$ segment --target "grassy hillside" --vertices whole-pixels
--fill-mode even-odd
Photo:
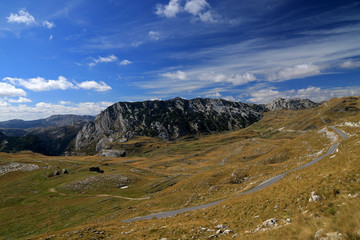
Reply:
[[[165,142],[147,137],[136,137],[125,143],[114,143],[113,148],[126,149],[129,154],[124,158],[84,157],[49,157],[29,152],[12,154],[0,153],[0,238],[5,239],[79,239],[207,239],[216,233],[218,224],[228,225],[228,234],[218,234],[219,239],[251,239],[313,239],[317,230],[324,229],[317,235],[342,234],[343,239],[360,239],[360,160],[360,99],[353,97],[329,100],[315,109],[296,111],[276,111],[266,113],[263,119],[247,128],[237,131],[200,137],[186,137],[176,142]],[[333,143],[339,143],[338,151],[307,168],[290,173],[278,182],[260,191],[241,196],[237,195],[274,176],[307,163],[326,152]],[[122,221],[133,217],[207,203],[220,199],[227,199],[218,205],[202,210],[180,214],[174,217],[163,219],[156,219],[126,223]],[[264,221],[276,217],[278,226],[255,231]],[[328,126],[336,126],[351,136],[345,141]],[[312,192],[320,197],[321,201],[309,202]],[[90,172],[89,167],[100,167],[105,173]],[[17,166],[22,171],[3,172],[13,170]],[[39,167],[32,170],[30,163]],[[67,169],[68,174],[61,173],[62,169]],[[61,174],[54,176],[55,170]]]

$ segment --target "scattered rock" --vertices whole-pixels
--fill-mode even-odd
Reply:
[[[353,199],[358,197],[358,193],[354,194],[348,194],[348,198]]]
[[[347,237],[344,234],[336,232],[325,233],[323,229],[320,229],[315,233],[314,238],[316,240],[343,240]]]
[[[104,173],[104,170],[102,170],[98,167],[90,167],[89,171],[92,172]]]
[[[5,165],[0,165],[0,176],[7,174],[7,173],[16,171],[25,172],[33,171],[39,169],[39,166],[34,164],[20,163],[14,162],[10,162],[12,163],[3,164]]]
[[[225,230],[224,230],[223,234],[226,235],[230,234],[231,232],[232,234],[232,230],[228,229],[227,229]]]
[[[321,197],[319,195],[318,196],[314,190],[311,194],[311,197],[309,198],[309,202],[313,202],[311,201],[317,202],[321,200]]]
[[[224,224],[220,224],[218,225],[214,228],[219,229],[225,230],[223,229],[228,229],[228,226]]]
[[[101,150],[99,154],[99,156],[108,157],[117,157],[115,158],[121,157],[125,157],[126,155],[126,151],[122,150]]]

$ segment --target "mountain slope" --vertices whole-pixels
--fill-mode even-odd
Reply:
[[[266,104],[266,108],[271,111],[278,110],[285,110],[283,109],[294,110],[304,109],[313,108],[319,106],[319,104],[311,101],[312,100],[306,99],[287,99],[280,98],[276,99],[270,103]]]
[[[128,138],[138,135],[143,136],[155,137],[167,141],[176,139],[183,136],[201,133],[207,133],[234,130],[246,127],[261,119],[263,113],[267,109],[262,105],[248,104],[237,102],[232,102],[221,99],[203,99],[199,98],[191,100],[187,100],[180,98],[176,98],[165,101],[155,101],[135,102],[131,103],[125,102],[119,102],[109,107],[98,115],[93,123],[87,123],[79,133],[76,139],[76,150],[80,150],[90,145],[96,146],[97,151],[101,149],[105,143],[114,141],[115,139]]]

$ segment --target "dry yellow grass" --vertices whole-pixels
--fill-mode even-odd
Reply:
[[[54,235],[53,239],[90,239],[94,238],[129,239],[207,239],[216,232],[200,230],[201,228],[214,229],[217,224],[226,224],[233,232],[228,235],[222,235],[219,239],[230,239],[237,233],[236,239],[313,239],[315,232],[321,228],[326,232],[339,232],[345,234],[351,239],[358,237],[356,232],[360,229],[360,197],[349,199],[348,194],[360,193],[359,172],[360,166],[360,128],[344,126],[337,126],[352,137],[340,141],[339,150],[335,155],[326,157],[313,166],[290,173],[273,185],[252,194],[241,196],[236,195],[276,175],[304,164],[327,151],[333,142],[323,134],[317,132],[325,126],[338,125],[345,122],[360,122],[360,99],[350,98],[333,99],[316,109],[300,111],[279,111],[266,113],[262,120],[246,129],[230,132],[164,143],[156,139],[138,137],[116,147],[130,149],[130,154],[125,158],[80,157],[52,158],[30,153],[0,155],[4,161],[41,161],[42,166],[49,164],[56,167],[69,166],[72,171],[69,177],[40,181],[44,188],[55,188],[58,193],[48,193],[38,196],[46,196],[41,206],[52,207],[51,196],[56,196],[58,204],[65,205],[59,211],[72,208],[71,225],[65,226],[65,219],[55,217],[52,221],[37,219],[31,226],[48,224],[44,229],[28,236],[33,239],[45,238]],[[107,186],[103,188],[82,193],[65,192],[67,196],[59,196],[59,190],[63,185],[89,176],[88,166],[98,165],[105,170],[105,174],[116,173],[132,178],[131,188],[122,190]],[[155,219],[124,224],[121,220],[152,213],[202,204],[225,198],[224,202],[210,208],[163,219]],[[262,232],[247,234],[264,221],[274,217],[278,218],[281,227]],[[25,174],[16,173],[0,178],[0,182],[8,182],[17,179],[19,185]],[[128,197],[149,197],[149,200],[135,201],[114,198],[110,194]],[[320,202],[309,202],[309,198],[313,190],[323,198]],[[86,211],[95,206],[92,217],[75,210],[78,206]],[[243,180],[234,185],[232,173]],[[285,226],[283,220],[291,218],[291,223]],[[24,204],[19,209],[37,206]],[[39,174],[45,175],[46,170],[38,170]],[[43,211],[39,216],[48,217]],[[16,215],[14,219],[20,220],[21,216]],[[98,197],[101,193],[109,196]],[[53,221],[58,221],[63,224],[57,224]],[[15,238],[22,234],[14,234]],[[30,177],[33,173],[26,173]]]

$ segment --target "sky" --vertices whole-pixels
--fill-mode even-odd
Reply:
[[[267,103],[277,98],[306,98],[319,102],[333,98],[360,94],[360,1],[324,0],[155,0],[14,0],[0,2],[0,121],[12,119],[37,119],[56,114],[79,114],[96,115],[115,102],[124,101],[164,100],[176,97],[190,99],[199,97],[222,98],[227,100],[257,103]]]

